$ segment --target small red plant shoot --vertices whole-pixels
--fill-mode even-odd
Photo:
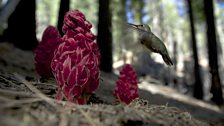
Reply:
[[[52,26],[48,26],[45,30],[43,34],[42,39],[38,46],[34,51],[35,57],[35,68],[37,72],[42,78],[46,78],[53,77],[52,71],[51,68],[51,62],[54,56],[54,52],[56,48],[57,48],[60,43],[60,39],[61,37],[57,29],[58,28],[56,28]]]
[[[116,83],[116,86],[114,92],[115,97],[117,97],[117,99],[121,102],[125,102],[123,103],[128,104],[136,98],[139,97],[138,90],[138,84],[137,86],[138,82],[137,75],[133,68],[132,68],[130,64],[126,64],[123,68],[121,72],[120,71],[120,75]]]
[[[100,54],[98,46],[94,41],[96,37],[92,34],[90,30],[92,26],[85,18],[84,14],[77,10],[73,10],[68,12],[67,12],[64,18],[64,23],[62,28],[64,35],[62,38],[62,43],[60,44],[55,52],[55,55],[53,59],[51,64],[52,70],[57,82],[58,86],[57,99],[61,100],[64,98],[69,101],[75,103],[80,104],[84,104],[88,101],[88,97],[92,93],[98,88],[99,82],[99,68]]]

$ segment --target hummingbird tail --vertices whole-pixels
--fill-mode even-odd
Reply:
[[[167,55],[162,55],[162,57],[164,61],[167,65],[173,65],[173,63],[169,56]]]

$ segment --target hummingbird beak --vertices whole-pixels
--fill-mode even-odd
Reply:
[[[145,30],[144,25],[140,24],[142,25],[130,24],[132,23],[127,23],[128,26],[135,29],[136,30],[137,30],[141,33],[142,33],[146,32],[151,31],[146,29]]]
[[[143,28],[143,25],[139,25],[128,23],[127,24],[129,25],[136,28]]]

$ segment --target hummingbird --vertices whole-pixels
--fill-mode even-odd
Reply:
[[[140,34],[139,40],[142,45],[144,46],[148,49],[155,53],[159,53],[162,57],[164,61],[167,65],[173,65],[171,58],[170,58],[167,50],[165,45],[157,36],[152,33],[150,28],[147,24],[137,25],[129,23],[128,24],[128,25],[137,30]]]

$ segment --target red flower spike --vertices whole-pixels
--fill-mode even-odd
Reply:
[[[46,78],[53,77],[52,71],[50,65],[51,67],[51,60],[52,60],[54,56],[54,52],[57,47],[60,43],[60,35],[57,29],[58,28],[52,27],[54,26],[50,26],[46,28],[43,34],[42,39],[38,46],[34,51],[35,55],[35,68],[37,72],[41,77]]]
[[[92,41],[94,41],[96,37],[95,36],[95,35],[90,32],[90,30],[92,26],[92,24],[88,21],[86,19],[84,15],[84,14],[77,10],[72,10],[68,12],[65,15],[64,20],[64,24],[62,28],[63,33],[71,37],[75,37],[70,35],[72,35],[71,33],[72,31],[73,35],[75,34],[82,33],[84,36]]]
[[[123,68],[121,72],[120,71],[120,75],[116,83],[116,86],[114,91],[114,95],[118,98],[120,102],[124,102],[124,103],[128,104],[136,98],[139,97],[138,90],[138,84],[137,86],[138,82],[137,75],[133,68],[132,68],[130,64],[126,64]]]
[[[64,98],[71,102],[79,104],[84,104],[87,102],[89,94],[93,93],[98,87],[99,83],[99,68],[100,54],[98,46],[94,41],[96,37],[91,33],[90,29],[92,25],[86,20],[84,14],[77,10],[73,10],[66,13],[64,20],[63,31],[65,34],[61,39],[63,42],[58,46],[51,64],[52,70],[58,84],[58,92],[56,98],[60,100]]]

